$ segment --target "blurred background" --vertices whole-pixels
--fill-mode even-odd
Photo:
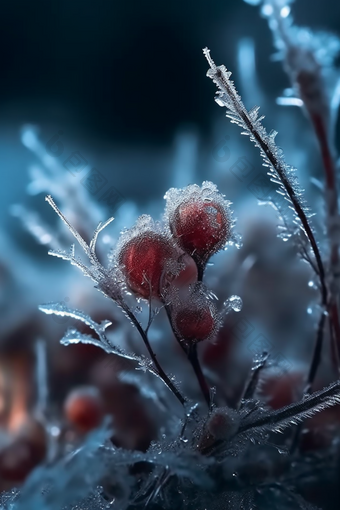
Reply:
[[[61,2],[51,5],[41,2],[5,2],[0,31],[1,55],[0,105],[1,109],[1,147],[3,182],[0,192],[1,218],[11,202],[23,196],[27,182],[26,168],[30,158],[26,150],[21,148],[18,133],[22,124],[31,123],[40,126],[42,140],[47,142],[58,129],[64,130],[64,141],[70,150],[82,150],[92,166],[98,166],[106,176],[115,172],[109,162],[113,153],[120,161],[120,171],[116,171],[122,193],[129,198],[146,200],[155,193],[163,192],[170,183],[165,158],[159,165],[160,152],[168,154],[180,129],[192,128],[200,138],[200,146],[213,146],[232,128],[225,122],[221,132],[214,132],[215,121],[224,115],[212,102],[213,86],[205,77],[207,66],[202,54],[202,47],[210,47],[217,62],[225,63],[239,83],[237,59],[240,39],[252,38],[256,46],[256,66],[262,91],[268,101],[274,119],[274,100],[289,83],[279,63],[270,64],[269,59],[273,52],[272,37],[265,20],[260,18],[258,10],[239,0],[205,2],[200,0],[194,3],[176,1],[159,3],[153,1],[139,2]],[[292,6],[297,24],[338,32],[340,23],[340,6],[333,0],[315,0],[311,9],[309,0],[300,0]],[[133,179],[140,174],[145,154],[152,152],[147,171],[142,172],[146,184],[141,197],[138,186],[132,186]],[[250,98],[248,107],[252,106],[254,99]],[[293,121],[290,131],[294,131]]]
[[[207,273],[207,284],[222,302],[232,294],[241,295],[244,307],[237,319],[239,325],[250,328],[254,339],[259,337],[298,374],[304,373],[314,335],[317,294],[309,268],[297,258],[294,246],[277,238],[277,213],[271,206],[259,207],[258,200],[265,200],[274,190],[260,185],[257,177],[264,175],[259,155],[214,102],[215,87],[205,75],[208,68],[201,49],[208,45],[217,64],[226,64],[248,109],[259,103],[266,128],[279,131],[277,142],[284,150],[287,161],[298,168],[298,176],[310,204],[317,210],[316,229],[323,230],[322,198],[318,179],[322,179],[321,160],[311,127],[299,108],[279,105],[277,99],[290,84],[280,62],[273,61],[272,35],[257,9],[240,0],[181,2],[120,2],[61,0],[57,2],[6,2],[2,7],[0,35],[0,150],[1,172],[0,199],[0,390],[0,412],[4,447],[9,445],[28,416],[43,414],[56,438],[64,433],[62,407],[71,389],[85,384],[100,390],[106,411],[116,417],[116,444],[145,449],[163,421],[161,407],[140,391],[140,381],[126,375],[130,370],[112,362],[107,374],[101,365],[104,356],[99,349],[59,346],[59,339],[73,322],[69,318],[45,316],[37,310],[40,303],[59,302],[85,310],[97,320],[111,319],[115,341],[123,345],[130,343],[137,350],[134,334],[118,313],[74,267],[47,255],[48,248],[68,248],[71,238],[44,200],[44,195],[51,192],[59,206],[85,236],[89,238],[98,222],[113,214],[117,218],[100,245],[103,261],[123,228],[132,226],[139,214],[146,213],[161,220],[164,206],[163,196],[168,189],[211,179],[233,204],[237,232],[243,236],[243,246],[217,255]],[[228,398],[241,386],[254,352],[245,341],[240,343],[232,332],[236,318],[227,318],[219,344],[202,348],[203,365],[213,384],[221,383]],[[292,6],[295,23],[340,34],[340,4],[334,0],[299,0]],[[21,451],[17,459],[29,458],[24,474],[11,470],[0,455],[0,478],[4,488],[23,479],[35,461],[30,453]],[[157,350],[171,334],[161,316],[151,335]],[[182,374],[179,378],[188,393],[195,397],[198,388]],[[49,389],[48,404],[39,391],[46,371]],[[169,347],[171,356],[163,355],[169,369],[177,346]],[[155,405],[160,415],[154,424],[149,415]]]

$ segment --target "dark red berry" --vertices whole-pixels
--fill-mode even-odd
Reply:
[[[297,371],[278,375],[274,374],[266,377],[261,384],[261,393],[265,398],[269,406],[276,410],[293,403],[300,399],[303,393],[304,380],[304,376],[303,372]]]
[[[216,321],[212,308],[207,305],[203,307],[199,306],[195,308],[190,305],[186,307],[185,306],[176,312],[174,319],[174,326],[178,334],[183,340],[194,341],[202,341],[210,337],[213,333],[215,329]]]
[[[64,410],[67,420],[79,431],[85,433],[99,426],[103,420],[104,414],[104,407],[100,393],[95,387],[85,387],[81,388],[77,388],[70,392],[64,404]]]
[[[161,293],[161,285],[164,275],[167,270],[167,264],[175,256],[175,251],[167,237],[159,233],[151,231],[146,231],[128,241],[122,248],[118,256],[118,261],[126,280],[128,286],[134,293],[143,298],[147,299],[151,297],[160,297]]]
[[[205,261],[212,255],[221,249],[229,238],[230,232],[230,221],[223,205],[215,201],[208,201],[200,199],[189,199],[179,205],[175,210],[170,220],[170,229],[179,246],[196,260]]]
[[[43,461],[46,455],[47,449],[47,435],[44,426],[37,420],[33,418],[29,418],[24,423],[10,443],[0,453],[0,477],[9,482],[23,482],[33,469]]]
[[[239,427],[240,418],[238,413],[234,409],[223,407],[225,408],[216,408],[210,416],[207,422],[207,429],[210,434],[217,440],[224,439],[228,439],[234,435],[237,431]]]

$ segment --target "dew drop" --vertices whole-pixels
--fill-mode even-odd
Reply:
[[[231,295],[224,303],[224,307],[225,307],[227,313],[231,310],[236,311],[234,312],[239,312],[242,310],[242,306],[243,304],[242,300],[239,296],[235,295]]]

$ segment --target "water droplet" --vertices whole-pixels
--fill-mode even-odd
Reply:
[[[227,313],[231,310],[236,311],[234,312],[239,312],[242,310],[242,306],[243,304],[242,300],[239,296],[235,295],[231,295],[224,303],[224,307],[225,307]]]
[[[309,307],[307,308],[307,312],[309,315],[312,314],[312,309],[313,308]]]

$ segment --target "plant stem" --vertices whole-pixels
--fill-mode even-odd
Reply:
[[[308,395],[311,393],[312,387],[316,374],[319,365],[321,360],[323,339],[325,322],[326,318],[326,313],[324,310],[321,314],[319,321],[316,340],[312,359],[306,385],[304,392],[304,395]]]
[[[253,122],[247,110],[243,104],[239,96],[224,67],[217,67],[211,57],[208,49],[204,49],[204,54],[210,66],[210,76],[221,92],[227,95],[230,106],[227,103],[225,107],[235,114],[240,120],[245,129],[250,133],[252,139],[262,152],[264,159],[268,162],[279,178],[295,210],[296,214],[300,221],[310,245],[315,258],[317,273],[319,279],[321,295],[321,302],[323,310],[327,310],[334,327],[339,327],[340,333],[340,324],[338,316],[338,311],[333,299],[329,300],[329,295],[324,265],[312,228],[301,204],[296,191],[292,184],[286,171],[285,165],[283,160],[277,156],[268,143],[268,136],[259,121]],[[318,349],[314,351],[312,362],[313,369],[313,373],[316,374],[321,358],[320,354],[323,342],[323,333],[318,342]],[[340,346],[340,336],[338,342]],[[333,186],[333,181],[330,180]]]
[[[322,296],[322,303],[326,308],[328,300],[328,291],[325,279],[325,272],[323,262],[321,256],[314,234],[307,217],[301,205],[298,197],[286,173],[286,170],[282,160],[272,151],[265,136],[260,132],[259,128],[260,124],[252,121],[247,110],[241,101],[234,87],[222,68],[216,66],[209,53],[209,50],[205,49],[204,52],[213,73],[213,80],[220,90],[228,96],[234,112],[240,119],[245,127],[251,135],[257,146],[261,149],[263,153],[281,181],[290,199],[311,246],[315,259],[318,271],[319,278]]]
[[[293,403],[281,409],[275,411],[271,411],[259,417],[255,417],[253,421],[245,419],[244,423],[239,428],[238,433],[242,433],[254,428],[269,427],[275,429],[277,424],[277,431],[281,431],[280,425],[286,427],[288,425],[289,420],[302,421],[301,416],[306,415],[310,417],[312,412],[316,413],[321,411],[327,407],[338,404],[340,397],[340,381],[338,381],[325,388],[322,390],[314,392],[312,395],[307,396],[297,403]],[[285,421],[287,425],[283,425]]]
[[[189,348],[188,353],[188,359],[192,366],[200,386],[203,395],[208,406],[210,408],[211,402],[210,388],[207,383],[200,365],[198,357],[197,348],[197,343],[193,343]]]
[[[330,243],[330,268],[333,281],[331,282],[329,308],[330,317],[336,339],[336,343],[339,357],[340,353],[340,324],[336,291],[334,284],[334,279],[337,275],[339,270],[339,243],[335,240],[331,229],[338,226],[333,224],[339,219],[338,197],[338,193],[336,177],[336,164],[332,154],[335,150],[332,150],[324,119],[319,114],[312,114],[311,119],[319,144],[325,173],[326,193],[326,202],[328,221],[328,236]]]
[[[196,263],[197,269],[197,280],[198,282],[202,282],[203,281],[204,273],[206,265],[206,264],[199,260],[198,261],[194,259]]]
[[[122,308],[134,325],[138,331],[141,336],[144,343],[149,353],[151,359],[157,370],[159,376],[165,384],[172,392],[183,406],[186,404],[187,400],[180,392],[172,382],[163,369],[158,360],[151,346],[147,335],[143,329],[141,325],[137,319],[128,307],[124,304]]]
[[[208,385],[206,381],[202,370],[199,361],[197,353],[197,345],[196,343],[188,345],[185,341],[179,337],[174,327],[172,322],[170,306],[164,302],[164,305],[168,318],[171,327],[174,335],[179,345],[186,355],[188,359],[191,364],[194,371],[203,395],[208,407],[210,407],[211,402],[210,394],[210,390]]]

